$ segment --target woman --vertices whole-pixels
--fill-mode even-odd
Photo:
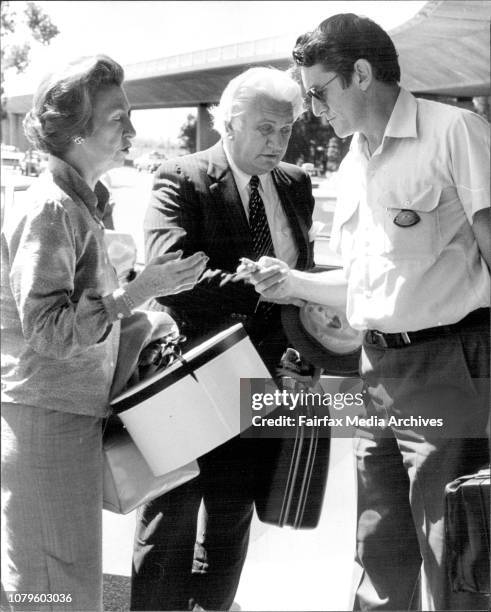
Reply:
[[[102,604],[101,534],[102,487],[101,418],[107,415],[109,394],[119,345],[120,321],[150,298],[191,289],[206,266],[206,257],[201,252],[182,260],[179,253],[159,257],[150,262],[135,280],[120,288],[105,249],[103,220],[109,193],[98,180],[104,172],[123,164],[135,133],[130,118],[130,107],[122,85],[124,75],[121,66],[106,56],[80,59],[47,76],[40,85],[24,124],[27,137],[34,145],[49,154],[49,169],[31,188],[26,206],[8,211],[2,231],[2,470],[2,583],[6,592],[39,594],[31,609],[101,610]],[[27,598],[17,609],[28,609]]]

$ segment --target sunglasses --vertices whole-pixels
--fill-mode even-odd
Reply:
[[[328,85],[340,75],[336,75],[329,79],[326,83],[320,87],[313,86],[306,91],[306,97],[309,99],[315,98],[319,101],[324,103],[325,101],[324,93]]]

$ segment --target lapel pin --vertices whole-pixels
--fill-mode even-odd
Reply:
[[[414,210],[402,209],[396,216],[393,221],[397,226],[402,227],[410,227],[417,224],[421,219],[417,212],[413,211]]]

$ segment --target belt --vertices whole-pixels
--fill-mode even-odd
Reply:
[[[490,315],[490,308],[480,308],[470,313],[465,317],[459,321],[453,324],[444,325],[433,327],[411,332],[387,333],[376,330],[367,330],[365,334],[365,343],[385,348],[400,348],[414,343],[426,341],[449,335],[454,334],[464,327],[477,324],[489,323]]]

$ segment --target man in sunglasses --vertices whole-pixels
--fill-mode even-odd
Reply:
[[[256,290],[269,300],[295,298],[341,306],[347,295],[347,318],[352,327],[365,331],[360,368],[366,391],[366,412],[379,426],[360,428],[355,439],[358,479],[357,560],[362,570],[355,598],[356,610],[407,610],[419,605],[426,610],[489,610],[488,597],[482,593],[453,592],[449,583],[444,518],[444,486],[450,481],[489,464],[489,453],[486,432],[489,407],[489,324],[491,245],[489,155],[489,127],[486,119],[466,110],[418,98],[399,86],[400,70],[394,45],[387,33],[370,19],[342,13],[326,20],[315,30],[298,38],[293,55],[315,115],[325,117],[339,137],[353,136],[350,149],[339,170],[338,202],[333,225],[332,244],[343,257],[343,270],[314,274],[290,270],[275,258],[261,261],[272,267],[254,275]]]

